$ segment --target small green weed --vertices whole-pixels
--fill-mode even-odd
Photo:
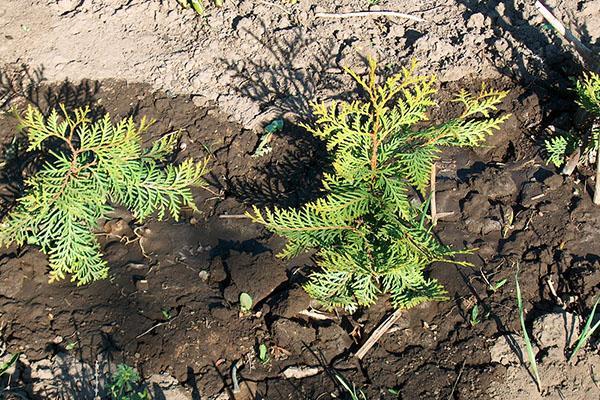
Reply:
[[[525,343],[526,349],[527,354],[532,372],[535,379],[538,390],[541,391],[542,385],[538,370],[534,352],[532,344],[526,328],[525,321],[524,310],[521,292],[519,283],[518,278],[519,271],[519,267],[517,265],[517,272],[515,273],[516,289],[517,304],[519,312],[519,318],[522,331],[522,336]]]
[[[172,318],[172,313],[170,309],[168,308],[164,308],[160,310],[163,317],[163,319],[168,321],[169,320]]]
[[[341,375],[337,374],[335,376],[346,393],[350,396],[351,400],[368,400],[366,394],[361,390],[357,389],[353,382],[351,386]]]
[[[264,133],[261,137],[259,143],[252,156],[254,158],[263,156],[271,152],[272,148],[269,144],[274,134],[282,130],[285,122],[281,119],[276,119],[266,126],[264,130]]]
[[[594,304],[593,308],[579,337],[577,341],[576,346],[573,352],[569,358],[569,363],[573,360],[581,347],[583,347],[588,340],[594,333],[600,325],[600,320],[596,322],[592,327],[592,325],[595,315],[597,306],[600,301],[600,296]]]
[[[9,369],[16,363],[19,358],[21,354],[22,353],[14,353],[7,361],[0,365],[0,376],[6,374]]]
[[[147,389],[139,390],[139,386],[141,381],[139,374],[134,368],[124,364],[119,364],[115,373],[109,384],[109,393],[111,397],[111,400],[150,400],[150,396]]]
[[[471,310],[470,316],[470,320],[469,321],[471,325],[473,327],[477,325],[481,322],[479,312],[479,306],[476,304]]]
[[[77,343],[75,342],[71,342],[70,340],[65,346],[65,350],[70,351],[74,349],[75,349]]]
[[[259,346],[258,351],[258,358],[262,365],[263,364],[267,364],[270,360],[270,358],[268,352],[268,348],[266,344],[262,342]]]
[[[506,284],[508,280],[505,278],[489,286],[490,291],[494,293],[496,292]]]
[[[183,8],[188,9],[192,9],[199,15],[203,15],[205,11],[205,7],[202,0],[176,0]],[[218,7],[222,7],[224,2],[223,0],[212,0],[213,4]]]
[[[252,310],[253,304],[253,300],[251,296],[247,293],[246,292],[242,292],[239,297],[240,305],[240,312],[244,314],[248,313]]]

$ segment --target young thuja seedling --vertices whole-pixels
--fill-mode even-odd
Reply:
[[[370,59],[368,76],[364,79],[351,70],[346,70],[366,93],[365,100],[313,105],[317,126],[305,126],[308,131],[325,142],[333,162],[333,171],[323,176],[324,196],[300,208],[261,210],[255,207],[249,217],[289,240],[280,257],[293,257],[310,248],[318,249],[316,259],[319,269],[311,274],[305,288],[309,294],[328,308],[341,307],[351,311],[360,306],[371,306],[382,293],[389,293],[394,307],[409,308],[425,301],[446,299],[446,292],[438,282],[425,276],[425,270],[432,262],[446,262],[467,265],[454,260],[454,256],[466,251],[455,251],[439,243],[426,219],[428,202],[418,204],[417,197],[428,197],[432,168],[442,149],[447,146],[472,147],[480,144],[507,119],[508,115],[494,116],[506,92],[483,88],[475,96],[462,90],[453,101],[463,106],[462,114],[440,125],[423,126],[428,110],[436,104],[432,96],[436,93],[435,77],[416,75],[416,64],[380,82],[376,74],[376,62]]]
[[[564,132],[545,141],[545,146],[548,158],[548,163],[551,163],[558,167],[565,165],[563,172],[570,173],[577,164],[589,158],[590,153],[596,152],[596,180],[593,200],[596,205],[600,205],[600,124],[598,123],[600,118],[600,74],[591,72],[584,75],[580,80],[576,81],[574,89],[577,95],[577,103],[581,107],[590,115],[593,120],[590,132],[582,137],[570,132]],[[574,164],[569,168],[566,167],[571,164]]]
[[[108,277],[108,266],[102,256],[95,232],[101,220],[105,220],[117,204],[126,206],[140,222],[155,212],[159,220],[169,214],[177,220],[183,206],[196,210],[190,187],[203,185],[202,177],[206,171],[206,161],[198,162],[188,159],[176,166],[168,162],[178,141],[178,134],[169,134],[156,141],[150,148],[142,148],[141,134],[150,127],[144,118],[138,127],[130,117],[114,124],[108,114],[94,123],[89,116],[89,108],[79,108],[70,113],[61,105],[62,115],[55,110],[46,118],[39,110],[30,106],[23,116],[18,116],[21,130],[26,134],[29,145],[26,150],[40,152],[48,157],[35,174],[26,180],[25,194],[17,200],[16,204],[1,221],[0,245],[23,244],[27,243],[38,247],[49,257],[50,281],[64,279],[67,274],[79,285]]]
[[[137,371],[133,368],[124,364],[119,364],[115,373],[111,379],[110,378],[108,389],[111,400],[150,400],[150,395],[146,389],[141,390],[139,387],[140,385],[141,379]]]

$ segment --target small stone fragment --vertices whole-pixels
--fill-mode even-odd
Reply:
[[[289,379],[293,378],[294,379],[301,379],[317,375],[322,372],[322,368],[318,367],[304,366],[290,366],[283,371],[282,374],[283,377]]]
[[[145,279],[140,280],[136,281],[136,287],[138,291],[142,291],[144,292],[148,290],[149,288],[149,284],[147,280]]]
[[[204,270],[200,270],[202,271],[199,271],[198,275],[201,281],[206,282],[208,282],[209,278],[209,275],[208,271]]]
[[[477,13],[472,15],[471,16],[467,22],[467,27],[470,28],[480,28],[484,26],[485,16],[481,13]]]

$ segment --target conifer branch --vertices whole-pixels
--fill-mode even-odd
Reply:
[[[46,117],[31,105],[19,119],[19,129],[25,133],[29,142],[28,151],[39,151],[47,153],[49,159],[26,183],[25,193],[1,222],[0,245],[7,246],[14,242],[20,245],[27,243],[35,245],[48,255],[51,281],[63,279],[68,275],[79,285],[108,277],[108,265],[102,258],[100,247],[93,232],[112,209],[111,202],[126,205],[138,219],[143,220],[155,212],[160,220],[168,213],[176,220],[183,205],[196,210],[190,187],[203,185],[202,177],[206,171],[206,160],[197,163],[188,159],[177,165],[163,164],[173,151],[178,139],[177,134],[169,134],[155,142],[150,149],[141,149],[141,134],[151,125],[144,118],[138,127],[130,117],[114,124],[108,114],[96,122],[90,121],[88,108],[79,108],[70,113],[61,105],[62,115],[55,109]]]

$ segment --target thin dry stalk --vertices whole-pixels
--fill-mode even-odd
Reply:
[[[600,156],[599,158],[597,154],[596,167],[595,187],[593,201],[595,205],[600,205]]]
[[[556,31],[570,43],[577,51],[581,55],[585,62],[589,64],[590,68],[596,70],[597,68],[596,61],[592,51],[586,46],[568,29],[563,25],[541,1],[536,1],[535,5],[540,13]]]
[[[431,198],[430,203],[431,216],[432,220],[432,224],[434,227],[437,223],[438,215],[437,217],[436,194],[436,164],[434,163],[431,170],[430,185],[430,194]]]
[[[358,359],[362,359],[368,352],[377,342],[391,327],[399,318],[404,310],[398,309],[391,315],[378,327],[375,330],[367,340],[360,348],[355,355]]]
[[[390,11],[362,11],[360,12],[336,13],[325,13],[321,12],[315,14],[315,17],[320,18],[341,18],[364,17],[378,17],[382,16],[389,17],[398,17],[407,19],[419,22],[426,22],[426,20],[416,16],[408,14],[398,12]]]

